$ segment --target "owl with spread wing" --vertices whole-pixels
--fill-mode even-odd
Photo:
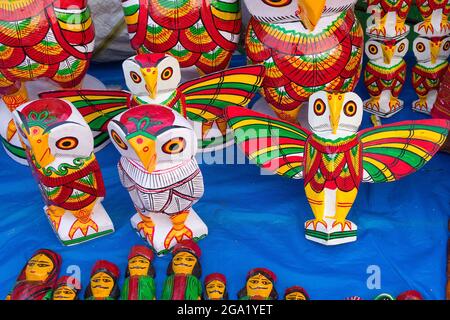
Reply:
[[[361,69],[363,38],[362,29],[352,9],[356,1],[348,0],[339,1],[335,0],[246,0],[245,3],[252,17],[249,23],[245,42],[248,57],[252,63],[262,63],[266,68],[266,74],[262,87],[262,93],[264,97],[279,118],[296,123],[299,112],[302,104],[307,102],[310,95],[317,91],[323,90],[345,92],[353,90],[359,79]]]
[[[241,27],[240,0],[187,0],[183,1],[175,0],[122,0],[122,4],[130,38],[131,46],[139,53],[168,53],[177,59],[182,68],[196,67],[200,74],[207,74],[226,69],[237,46]]]
[[[361,182],[393,182],[416,171],[426,164],[439,149],[446,139],[450,125],[450,121],[437,119],[433,120],[406,121],[358,131],[363,115],[363,103],[355,93],[329,93],[322,91],[312,94],[309,100],[308,119],[311,130],[246,109],[230,107],[225,110],[229,125],[234,131],[236,140],[248,158],[252,160],[259,166],[283,176],[295,179],[303,178],[305,194],[316,219],[305,222],[306,238],[325,245],[335,245],[355,241],[357,226],[346,218],[355,200]]]

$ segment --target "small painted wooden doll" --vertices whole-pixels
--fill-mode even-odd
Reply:
[[[128,257],[128,263],[125,282],[122,288],[121,296],[121,300],[156,300],[156,290],[154,278],[155,276],[155,271],[152,263],[154,258],[154,254],[150,248],[141,245],[133,246]]]
[[[193,240],[184,240],[175,245],[173,252],[173,257],[167,269],[167,277],[164,283],[162,296],[162,300],[200,300],[202,295],[202,284],[199,279],[201,276],[201,265],[199,261],[201,254],[201,249]]]
[[[53,291],[52,300],[78,300],[78,295],[81,290],[81,284],[78,279],[65,275],[60,278],[57,283],[55,290]]]
[[[117,282],[119,278],[120,272],[119,268],[114,264],[108,261],[104,260],[98,260],[95,264],[92,270],[90,279],[90,283],[88,287],[85,292],[85,300],[118,300],[120,294],[120,290]]]
[[[310,300],[310,298],[306,290],[303,288],[299,286],[293,286],[291,287],[286,289],[285,291],[284,300]]]
[[[421,294],[421,293],[415,290],[409,290],[407,291],[406,291],[397,296],[397,300],[424,300],[424,299]]]
[[[219,273],[212,273],[205,277],[204,283],[205,287],[205,292],[204,296],[205,300],[228,300],[227,283],[226,278],[223,274]]]
[[[12,291],[6,299],[9,300],[51,300],[53,290],[56,284],[61,265],[61,258],[59,254],[47,249],[41,249],[36,251],[23,268]]]
[[[246,282],[246,286],[238,292],[238,296],[239,300],[278,300],[278,294],[274,285],[276,280],[276,276],[273,272],[268,269],[264,268],[256,268],[249,271],[247,275]]]

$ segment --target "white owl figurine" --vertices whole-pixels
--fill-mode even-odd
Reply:
[[[429,114],[436,100],[438,87],[439,89],[440,80],[446,72],[448,64],[448,58],[450,54],[450,36],[426,38],[418,36],[413,43],[413,48],[414,54],[417,60],[417,64],[412,68],[412,83],[415,91],[419,98],[418,100],[414,101],[412,106],[413,110],[424,113]]]
[[[72,245],[87,241],[110,233],[115,230],[112,222],[101,203],[105,194],[105,188],[99,165],[94,154],[94,139],[90,128],[83,117],[74,105],[67,101],[59,99],[41,99],[25,103],[16,109],[12,114],[22,142],[27,153],[29,165],[33,174],[37,180],[46,205],[44,209],[60,241],[65,245]]]
[[[204,190],[202,174],[194,157],[198,148],[196,136],[189,122],[176,111],[162,105],[141,105],[124,112],[112,119],[108,125],[108,131],[114,145],[121,155],[118,167],[120,179],[124,187],[128,190],[137,212],[131,219],[132,226],[148,243],[159,255],[167,253],[175,244],[184,239],[200,240],[208,234],[208,228],[191,207],[202,197]]]
[[[408,50],[409,42],[406,38],[399,40],[392,40],[370,39],[365,43],[365,51],[369,60],[366,66],[364,74],[364,82],[370,95],[370,99],[364,101],[364,107],[366,111],[370,112],[382,117],[390,117],[400,111],[404,105],[403,101],[398,98],[405,82],[407,65],[403,58],[406,54]]]

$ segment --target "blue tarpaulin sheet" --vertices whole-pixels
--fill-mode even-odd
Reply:
[[[201,164],[205,185],[205,195],[195,206],[196,211],[208,225],[210,235],[199,243],[203,252],[201,259],[204,276],[212,272],[221,272],[227,276],[230,298],[236,299],[236,294],[244,285],[247,271],[255,267],[267,267],[278,275],[276,287],[281,297],[287,286],[298,285],[305,287],[313,299],[342,299],[349,296],[358,295],[365,299],[371,299],[383,292],[397,295],[405,290],[416,289],[427,299],[445,299],[447,234],[447,224],[449,211],[450,179],[449,166],[450,155],[440,153],[420,171],[397,182],[381,184],[363,184],[348,218],[358,225],[358,241],[350,244],[328,247],[304,239],[303,223],[313,217],[303,189],[302,180],[292,180],[272,175],[261,175],[259,167],[249,164]],[[103,204],[113,220],[116,230],[114,234],[71,247],[65,247],[60,244],[43,212],[43,202],[29,168],[18,165],[2,153],[0,157],[0,298],[5,297],[14,284],[16,278],[27,259],[39,248],[48,248],[59,252],[63,259],[62,275],[67,271],[80,270],[83,288],[88,284],[90,271],[96,259],[105,259],[116,263],[122,271],[121,285],[130,247],[143,242],[132,229],[129,219],[135,213],[129,195],[120,184],[116,167],[119,157],[113,146],[109,146],[97,154],[104,178],[107,194]],[[124,85],[120,64],[92,65],[90,73],[109,85]],[[382,121],[386,123],[408,119],[421,119],[427,116],[411,112],[411,103],[416,97],[408,78],[400,98],[405,101],[405,109],[391,119]],[[159,298],[170,255],[155,260],[157,292]],[[368,98],[361,80],[356,92]],[[370,126],[369,114],[365,114],[362,128]],[[408,61],[409,67],[414,63],[410,56]]]

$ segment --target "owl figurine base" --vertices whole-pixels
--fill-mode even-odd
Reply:
[[[71,246],[107,235],[115,231],[113,223],[109,216],[101,204],[97,202],[92,211],[90,218],[90,227],[86,224],[84,228],[83,225],[73,233],[73,227],[77,224],[77,219],[69,212],[65,211],[56,224],[54,216],[47,206],[43,207],[49,221],[54,231],[57,235],[61,243],[66,246]]]
[[[347,220],[343,228],[340,224],[332,227],[336,220],[324,218],[326,226],[322,223],[318,223],[315,228],[315,220],[310,220],[305,223],[305,238],[311,241],[319,243],[323,245],[329,246],[343,244],[356,241],[357,239],[357,226],[352,222]]]
[[[175,231],[174,224],[170,218],[158,214],[152,215],[152,219],[154,226],[154,232],[152,236],[152,241],[149,240],[148,236],[142,226],[144,222],[139,214],[137,212],[131,219],[131,224],[141,238],[145,240],[151,248],[155,251],[158,256],[164,255],[170,252],[179,241],[176,237],[173,237],[168,244],[166,240],[171,238],[170,233]],[[184,223],[187,231],[192,233],[190,237],[184,236],[178,239],[192,239],[197,242],[208,236],[208,228],[195,211],[191,208],[187,217]]]

